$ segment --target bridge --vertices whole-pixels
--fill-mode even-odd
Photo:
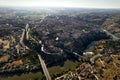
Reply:
[[[48,70],[44,61],[41,57],[39,53],[38,55],[38,59],[39,57],[40,63],[41,64],[45,77],[46,75],[46,80],[51,80],[50,74],[49,74]]]

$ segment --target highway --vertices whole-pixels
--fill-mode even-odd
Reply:
[[[38,59],[39,57],[40,63],[41,64],[45,77],[46,75],[46,80],[51,80],[50,74],[49,74],[48,70],[44,61],[41,57],[39,53],[38,55]]]

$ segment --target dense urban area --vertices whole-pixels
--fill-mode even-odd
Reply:
[[[10,7],[11,8],[1,7],[0,10],[0,80],[120,80],[120,9],[94,9],[74,8],[33,8],[29,7],[27,8],[18,7],[14,8]]]

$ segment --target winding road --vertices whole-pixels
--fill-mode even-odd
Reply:
[[[108,31],[104,29],[102,29],[102,30],[112,37],[113,40],[119,40],[120,38],[116,36]]]

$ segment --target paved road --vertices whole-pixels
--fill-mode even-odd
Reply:
[[[51,80],[50,74],[49,74],[48,70],[44,61],[39,54],[38,55],[40,62],[41,65],[45,76],[46,76],[46,80]]]
[[[91,58],[90,57],[90,62],[93,63],[94,63],[96,59],[100,58],[100,57],[104,55],[98,54],[96,55]]]
[[[42,59],[40,54],[38,54],[38,57],[40,61],[40,64],[41,64],[43,71],[46,77],[46,80],[51,80],[51,78],[50,76],[49,73],[45,63],[43,59]],[[30,26],[27,23],[26,28],[23,31],[21,38],[20,38],[20,42],[22,44],[23,47],[27,47],[29,49],[24,43],[24,39],[26,39],[26,34],[28,32],[28,27]],[[31,37],[32,39],[37,42],[35,39]],[[39,43],[40,45],[41,43]],[[28,34],[27,35],[28,36]],[[26,31],[27,31],[27,32]],[[41,42],[41,41],[40,41]]]
[[[108,31],[104,29],[102,29],[102,30],[112,37],[113,40],[119,40],[120,38],[116,36]]]

